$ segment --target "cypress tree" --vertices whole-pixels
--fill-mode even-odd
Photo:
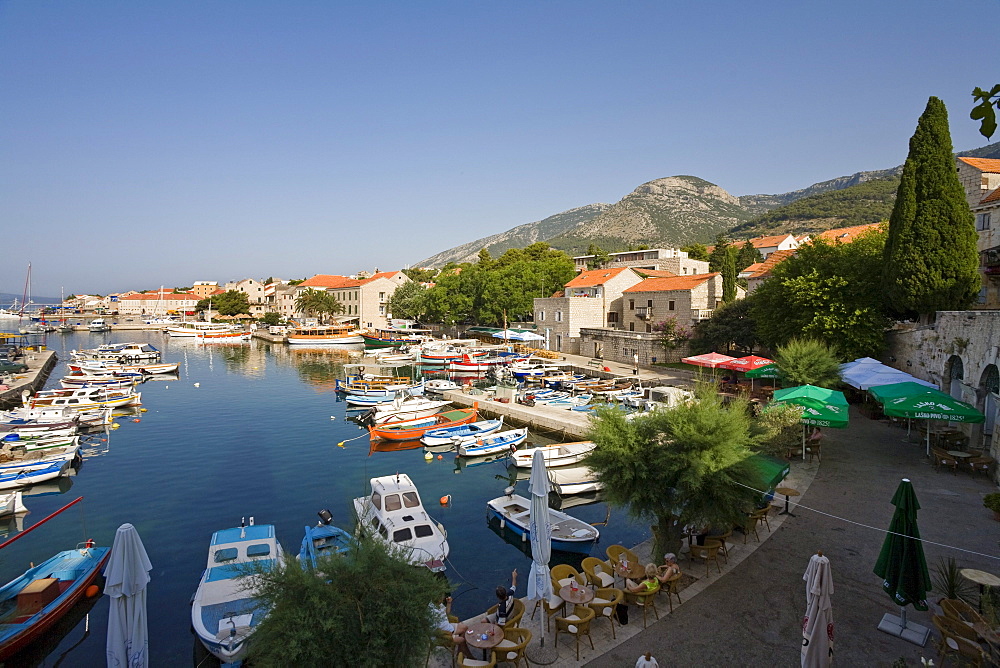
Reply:
[[[724,262],[729,249],[730,243],[723,233],[717,235],[714,247],[709,256],[709,261],[710,265],[709,270],[711,272],[721,271]]]
[[[741,271],[752,264],[763,261],[763,257],[759,250],[753,246],[752,242],[748,240],[740,247],[737,262],[737,270]]]
[[[937,97],[930,97],[909,144],[909,153],[904,165],[895,203],[890,219],[883,266],[883,285],[889,310],[899,315],[925,314],[940,310],[966,309],[973,301],[979,289],[977,242],[973,216],[966,201],[964,191],[957,177],[945,105]]]
[[[737,250],[732,247],[727,247],[727,251],[723,258],[721,268],[722,279],[723,303],[727,304],[735,300],[737,295]]]

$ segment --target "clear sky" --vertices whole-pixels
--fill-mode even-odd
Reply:
[[[213,0],[140,2],[0,0],[0,292],[20,292],[29,259],[35,295],[116,291],[189,285],[194,281],[400,269],[443,249],[589,203],[617,201],[645,181],[678,174],[696,175],[737,194],[786,192],[837,176],[898,165],[929,94],[946,101],[957,151],[985,145],[969,115],[972,88],[1000,82],[995,49],[998,0],[815,2],[382,2]]]

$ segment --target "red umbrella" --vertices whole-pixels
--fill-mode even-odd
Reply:
[[[744,372],[763,367],[774,363],[774,361],[769,359],[753,355],[736,359],[720,364],[719,367],[721,368]]]
[[[684,363],[715,369],[735,359],[733,357],[713,352],[705,354],[683,358],[680,360]]]

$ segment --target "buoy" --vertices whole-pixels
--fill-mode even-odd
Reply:
[[[164,389],[169,389],[169,385],[166,385]]]
[[[89,585],[85,591],[86,598],[92,598],[100,593],[100,587],[97,585]]]
[[[200,387],[200,383],[197,382],[193,384],[195,388]]]
[[[443,460],[443,455],[439,454],[437,456],[438,461],[439,460]]]
[[[429,452],[425,452],[424,457],[425,460],[429,461],[433,460],[433,454]]]
[[[110,428],[113,430],[120,428],[120,424],[116,423],[112,423]]]
[[[445,495],[440,498],[440,505],[445,506],[449,505],[451,501],[451,495]]]
[[[344,448],[345,446],[345,442],[347,441],[342,441],[337,443],[337,447]]]
[[[108,439],[104,438],[100,439],[101,442],[107,442]]]
[[[133,423],[138,423],[142,421],[138,418],[131,419]]]
[[[145,408],[141,408],[140,411],[141,412],[146,412],[149,410]]]
[[[335,420],[336,418],[336,416],[331,415],[330,418],[330,420]]]

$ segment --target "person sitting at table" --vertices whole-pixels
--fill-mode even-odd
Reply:
[[[628,592],[635,593],[639,593],[654,592],[659,590],[660,583],[657,576],[658,570],[655,564],[650,563],[645,566],[645,573],[646,577],[640,582],[636,582],[630,579],[626,579],[626,588]]]
[[[511,577],[511,587],[498,586],[496,590],[496,595],[498,600],[496,612],[488,615],[483,620],[503,626],[513,613],[517,578],[517,570],[513,569]]]
[[[807,440],[810,443],[816,443],[822,440],[823,436],[824,436],[820,428],[817,425],[811,433]]]
[[[664,556],[664,565],[659,567],[658,570],[657,580],[662,584],[666,583],[674,577],[680,574],[681,572],[674,553],[669,553]]]
[[[436,604],[431,604],[431,607],[435,622],[435,627],[442,632],[450,634],[453,641],[460,651],[467,655],[468,651],[465,644],[465,634],[468,628],[465,624],[460,622],[456,623],[450,621],[449,616],[451,612],[452,599],[451,596],[446,596]]]

